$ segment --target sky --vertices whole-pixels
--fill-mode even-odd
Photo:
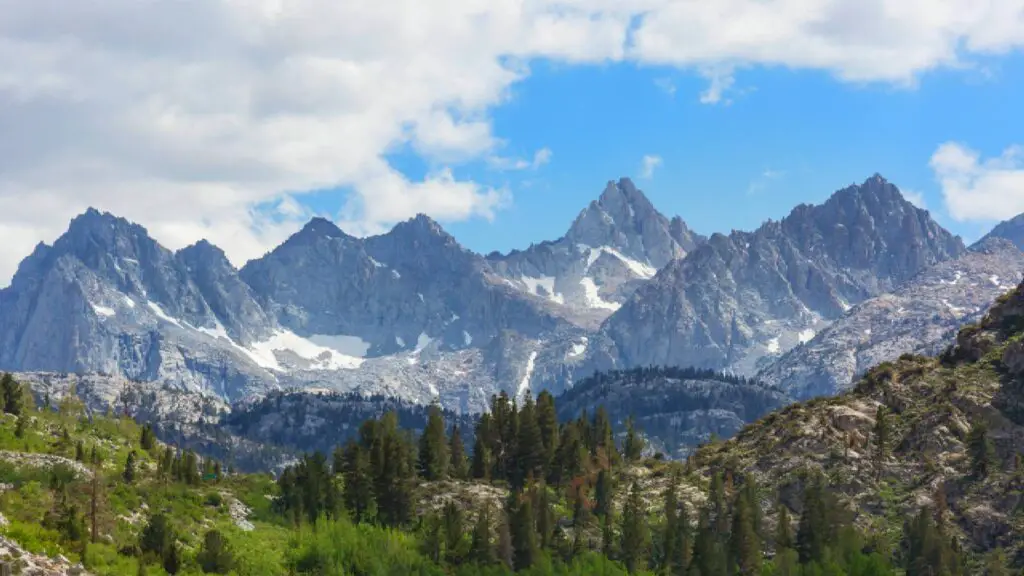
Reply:
[[[880,172],[950,230],[973,242],[1000,220],[1024,211],[1024,0],[373,0],[180,0],[173,2],[129,0],[0,0],[0,258],[0,283],[5,283],[38,241],[53,242],[74,215],[91,206],[140,222],[168,248],[178,249],[205,237],[223,248],[237,265],[261,255],[316,215],[329,217],[353,235],[375,234],[422,211],[438,220],[465,245],[478,252],[505,251],[562,235],[573,219],[613,179],[630,176],[664,214],[681,216],[701,234],[754,228],[766,219],[784,217],[797,203],[820,203],[836,190]]]

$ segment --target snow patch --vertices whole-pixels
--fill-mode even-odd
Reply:
[[[780,338],[777,336],[768,341],[766,345],[769,353],[773,354],[777,354],[781,352]]]
[[[816,335],[816,331],[812,329],[805,329],[799,333],[798,338],[801,344],[807,343],[812,340]]]
[[[622,306],[618,303],[605,301],[600,297],[598,288],[591,277],[585,277],[579,282],[584,290],[584,296],[586,304],[590,307],[595,308],[599,308],[611,310],[617,310]]]
[[[560,304],[564,304],[564,299],[563,295],[555,292],[555,278],[550,276],[544,277],[534,277],[524,276],[519,279],[526,287],[528,293],[547,298]]]
[[[371,345],[357,336],[347,335],[342,334],[336,335],[326,335],[314,334],[309,337],[310,341],[319,346],[331,349],[344,355],[361,358],[365,358]]]
[[[405,343],[404,339],[398,336],[395,336],[395,341],[398,346],[404,348],[406,347],[406,343]]]
[[[363,363],[363,359],[344,354],[330,348],[322,346],[286,330],[276,331],[269,340],[252,344],[250,348],[238,347],[249,356],[255,362],[262,367],[282,372],[282,368],[277,360],[275,352],[291,352],[307,360],[314,361],[313,368],[330,370],[353,369],[358,368]]]
[[[464,329],[463,334],[464,345],[469,346],[472,344],[473,340],[472,336],[466,331]]]
[[[391,270],[392,276],[396,279],[400,279],[401,277],[401,275],[397,270],[393,269]]]
[[[177,320],[173,318],[166,314],[158,304],[152,301],[147,301],[147,305],[150,309],[159,319],[177,326],[182,328],[182,324]]]
[[[524,376],[519,385],[517,392],[517,397],[521,399],[530,391],[530,381],[535,368],[535,363],[538,353],[537,351],[532,351],[527,360],[526,371]]]
[[[636,275],[642,278],[649,279],[656,275],[657,269],[646,263],[629,258],[617,250],[609,246],[603,246],[596,248],[585,246],[589,250],[586,268],[587,272],[602,253],[607,253],[617,258],[621,261]]]
[[[374,266],[378,268],[382,268],[386,266],[383,264],[371,257],[369,257],[370,261]]]
[[[1001,286],[1000,279],[1001,278],[997,275],[994,275],[990,276],[989,280],[994,286],[999,287]]]
[[[135,301],[128,296],[123,294],[123,298],[124,302],[129,308],[134,309],[136,305]]]
[[[96,315],[102,317],[111,317],[116,316],[116,310],[105,306],[97,305],[99,304],[90,303],[93,310]]]
[[[220,339],[231,340],[223,325],[217,320],[214,328],[201,327],[197,330],[216,339]]]
[[[581,337],[579,342],[573,344],[569,351],[567,352],[566,357],[568,359],[577,358],[581,356],[586,352],[588,345],[589,341],[587,337]]]

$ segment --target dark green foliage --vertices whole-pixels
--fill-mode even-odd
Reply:
[[[234,568],[234,555],[228,543],[220,532],[216,530],[211,530],[205,534],[202,545],[196,557],[197,562],[205,573],[220,574],[227,574]]]
[[[486,480],[490,478],[493,461],[489,441],[493,441],[491,434],[491,419],[490,414],[484,413],[480,418],[477,424],[472,457],[471,471],[473,479]]]
[[[634,483],[631,488],[623,510],[621,533],[621,557],[631,575],[646,564],[649,539],[649,531],[644,504],[639,485]]]
[[[554,397],[547,391],[542,391],[537,398],[536,410],[538,427],[541,435],[544,451],[544,466],[550,466],[556,455],[559,441],[559,429],[557,413]]]
[[[627,419],[626,430],[626,438],[624,444],[623,451],[626,461],[631,462],[636,462],[641,458],[644,447],[644,440],[638,433],[635,427],[633,417]]]
[[[135,481],[136,471],[136,464],[137,456],[135,451],[131,451],[127,457],[122,475],[125,482],[130,484]]]
[[[988,434],[987,424],[983,419],[973,423],[967,438],[967,445],[971,460],[972,470],[976,477],[981,478],[987,477],[996,466],[996,457],[994,444]]]
[[[156,436],[151,425],[147,423],[142,428],[140,440],[140,444],[143,449],[150,452],[156,445]]]
[[[79,462],[85,462],[85,453],[83,441],[79,440],[76,444],[75,453],[75,460]]]
[[[360,445],[354,441],[349,441],[341,454],[340,462],[336,451],[335,466],[335,473],[343,475],[343,502],[353,521],[358,522],[371,520],[374,507],[373,481],[371,464],[366,450]]]
[[[611,508],[611,503],[613,488],[611,476],[610,472],[606,469],[602,469],[599,473],[597,478],[595,499],[596,503],[594,511],[596,515],[603,518],[608,514]]]
[[[758,522],[756,508],[757,502],[751,499],[751,490],[743,490],[739,494],[733,507],[733,517],[729,545],[729,564],[732,573],[742,576],[755,576],[760,574],[762,561],[761,540],[757,528]]]
[[[473,531],[469,556],[470,561],[480,565],[489,565],[494,564],[497,560],[496,552],[492,538],[490,509],[486,506],[479,514]]]
[[[450,463],[449,469],[452,477],[459,480],[466,480],[469,476],[469,462],[466,455],[464,442],[461,433],[457,424],[453,426],[449,445]]]
[[[278,479],[281,496],[275,501],[279,510],[297,522],[304,519],[312,524],[322,513],[331,519],[340,512],[341,499],[324,455],[320,453],[303,456],[299,463],[286,469]]]
[[[462,510],[453,502],[449,501],[444,508],[442,516],[442,528],[445,550],[445,558],[448,563],[455,565],[462,563],[466,556],[468,551],[464,546],[463,532],[464,528],[464,519]]]
[[[788,507],[784,505],[780,505],[778,510],[776,531],[775,540],[775,547],[777,552],[786,549],[792,549],[794,545],[790,516]]]
[[[173,574],[178,572],[181,563],[180,554],[177,548],[177,538],[167,517],[163,514],[156,514],[150,518],[140,537],[139,548],[145,560],[160,563],[168,573]]]
[[[516,455],[515,460],[518,470],[512,477],[513,486],[523,487],[528,479],[542,478],[547,459],[542,436],[537,419],[536,406],[531,397],[527,396],[523,406],[518,415],[518,433],[516,439]]]
[[[27,417],[23,416],[19,416],[16,425],[14,433],[16,438],[24,438],[27,429],[28,421]]]
[[[447,478],[450,461],[448,450],[448,441],[445,431],[446,427],[441,409],[437,404],[431,406],[429,410],[427,426],[420,438],[419,449],[419,471],[423,478],[429,481],[434,481]]]
[[[536,522],[532,505],[529,498],[519,497],[512,515],[513,519],[511,523],[511,533],[513,553],[513,567],[518,571],[531,567],[534,563],[538,554],[537,536],[535,526]]]
[[[908,576],[929,576],[936,575],[957,576],[964,573],[962,557],[941,520],[937,522],[932,509],[924,506],[916,517],[907,522],[904,528],[904,542],[905,560],[904,565]]]
[[[13,376],[9,373],[4,373],[0,378],[0,396],[2,396],[3,408],[4,413],[20,416],[24,407],[24,393],[21,384],[15,380]]]

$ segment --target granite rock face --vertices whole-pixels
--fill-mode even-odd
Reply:
[[[992,238],[975,246],[963,256],[926,269],[891,292],[862,302],[808,342],[794,348],[780,357],[758,375],[759,380],[781,388],[796,398],[833,395],[848,389],[868,369],[884,361],[891,361],[904,354],[936,355],[953,341],[958,329],[964,325],[978,320],[997,298],[1011,290],[1021,281],[1024,270],[1024,253],[1008,241]]]
[[[589,366],[600,369],[655,365],[684,366],[727,370],[751,376],[765,366],[765,356],[782,353],[811,338],[855,305],[889,291],[929,267],[967,252],[961,240],[940,227],[927,213],[906,201],[896,187],[877,175],[860,184],[841,189],[820,206],[800,205],[780,222],[769,221],[754,232],[734,232],[727,236],[718,233],[684,258],[670,262],[653,280],[637,289],[626,303],[604,322],[589,357]]]
[[[618,309],[630,294],[669,262],[683,257],[705,241],[703,237],[691,231],[680,218],[667,219],[627,177],[615,182],[609,182],[602,194],[578,215],[565,236],[556,241],[536,244],[523,251],[514,251],[506,255],[490,254],[487,258],[493,269],[517,289],[547,299],[563,309],[566,316],[581,325],[592,326]]]

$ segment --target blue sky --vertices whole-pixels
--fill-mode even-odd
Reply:
[[[878,172],[922,200],[939,221],[971,242],[998,221],[1024,212],[1024,118],[1016,102],[1024,100],[1024,7],[1019,0],[598,0],[382,0],[370,3],[305,0],[179,2],[0,0],[0,62],[6,63],[0,85],[0,279],[8,278],[38,241],[53,242],[74,216],[92,205],[141,223],[167,248],[177,249],[205,238],[223,248],[236,266],[265,253],[316,215],[329,216],[353,234],[373,234],[424,211],[439,221],[470,249],[503,251],[558,237],[608,180],[630,175],[664,214],[681,216],[699,233],[754,228],[767,218],[781,218],[799,202],[820,202],[837,189]]]
[[[493,110],[493,129],[506,155],[527,158],[539,148],[551,149],[550,161],[532,170],[501,170],[481,160],[455,168],[456,175],[510,190],[513,201],[493,218],[446,222],[446,228],[468,247],[481,252],[504,251],[561,236],[578,212],[600,193],[608,179],[630,176],[664,214],[680,216],[702,234],[754,229],[767,218],[780,219],[799,203],[819,203],[842,186],[863,181],[876,171],[922,202],[938,222],[971,243],[989,230],[996,219],[958,221],[947,211],[941,186],[929,161],[940,144],[952,141],[964,144],[987,158],[996,156],[1024,136],[1024,58],[1016,57],[987,62],[985,70],[940,70],[923,75],[916,86],[840,82],[827,72],[760,69],[740,71],[732,88],[718,104],[701,103],[699,95],[707,86],[704,78],[666,68],[626,64],[572,67],[533,63],[530,77],[514,86],[507,101]],[[413,179],[421,178],[433,168],[407,148],[391,154],[393,164]],[[313,206],[329,211],[343,202],[344,192],[321,195]],[[661,158],[650,176],[643,175],[643,156]]]

